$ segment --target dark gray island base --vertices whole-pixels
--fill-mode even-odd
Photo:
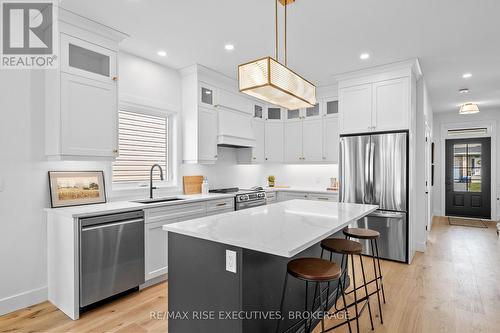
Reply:
[[[184,235],[173,232],[168,232],[168,267],[169,271],[168,290],[168,332],[173,333],[191,333],[195,332],[214,333],[242,333],[275,332],[281,296],[287,264],[291,259],[299,257],[319,257],[322,252],[318,242],[291,258],[269,254]],[[295,323],[296,319],[288,318],[290,312],[304,312],[305,282],[289,277],[283,314],[285,318],[280,325],[280,331]],[[237,252],[237,266],[236,273],[226,271],[226,249]],[[309,284],[308,297],[309,312],[314,292],[314,284]],[[334,255],[333,260],[340,264],[342,256]],[[332,306],[335,293],[331,293],[330,303]],[[343,238],[342,232],[338,232],[333,236]],[[331,290],[335,290],[337,282],[331,284]],[[299,333],[304,326],[295,328]]]

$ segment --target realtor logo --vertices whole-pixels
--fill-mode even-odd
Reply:
[[[56,28],[55,7],[54,2],[50,1],[39,1],[35,0],[30,2],[10,1],[5,0],[1,2],[2,15],[2,34],[1,32],[2,44],[1,67],[3,69],[11,68],[18,69],[40,69],[55,68],[57,59],[55,51]]]

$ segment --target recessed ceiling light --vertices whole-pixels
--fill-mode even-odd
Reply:
[[[465,88],[461,89],[459,91],[460,94],[465,94],[469,92],[469,89]]]
[[[161,50],[157,52],[158,56],[165,57],[167,56],[167,52],[163,50]]]
[[[232,44],[225,44],[224,48],[226,49],[224,50],[230,51],[234,50],[234,45]]]
[[[361,61],[362,60],[366,60],[370,58],[370,54],[366,53],[362,53],[360,56]]]
[[[472,77],[472,74],[470,73],[466,73],[461,76],[465,79]]]

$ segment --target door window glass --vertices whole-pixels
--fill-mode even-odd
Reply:
[[[472,143],[470,144],[453,144],[453,153],[454,157],[453,168],[454,191],[459,192],[481,192],[481,143]]]

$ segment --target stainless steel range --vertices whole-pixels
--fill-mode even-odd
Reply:
[[[261,187],[257,187],[250,189],[240,189],[236,187],[234,188],[227,188],[210,190],[209,193],[235,193],[235,210],[240,210],[257,206],[266,205],[266,193]]]

